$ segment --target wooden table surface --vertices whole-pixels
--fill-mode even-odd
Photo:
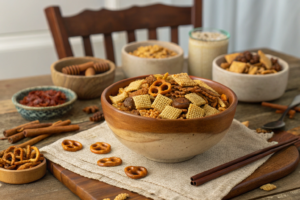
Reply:
[[[75,195],[67,188],[48,172],[41,180],[29,184],[17,185],[4,184],[0,182],[0,199],[12,200],[23,200],[28,199],[32,200],[39,199],[55,200],[62,199],[74,200],[79,198]],[[19,114],[14,107],[11,101],[12,95],[22,89],[29,87],[47,85],[52,85],[51,76],[46,74],[45,76],[40,76],[6,80],[0,81],[0,132],[26,122]],[[234,200],[257,199],[264,200],[289,199],[293,200],[299,199],[300,193],[300,164],[297,169],[291,174],[273,183],[277,186],[276,190],[267,192],[259,189],[254,190],[234,198]],[[274,110],[269,108],[263,107],[258,103],[239,103],[236,111],[235,118],[240,121],[250,121],[250,128],[255,129],[270,121],[279,119],[279,114],[275,114]],[[289,63],[290,69],[288,86],[286,92],[280,99],[273,101],[273,103],[288,105],[296,95],[300,93],[300,58],[294,57],[268,49],[262,48],[264,52],[281,58],[285,60]],[[87,129],[99,124],[89,122],[88,115],[82,112],[83,108],[88,105],[97,104],[100,106],[100,99],[96,99],[85,101],[77,101],[71,112],[59,119],[71,119],[73,123],[79,123],[82,128]],[[35,145],[40,148],[53,142],[60,138],[75,133],[68,133],[49,137]],[[285,131],[300,125],[300,115],[298,112],[293,119],[286,119],[286,124]],[[116,72],[116,76],[115,81],[123,79],[124,75],[120,67]],[[5,140],[0,140],[0,150],[5,149],[11,145]],[[24,143],[25,139],[18,143]],[[58,120],[54,118],[52,121]]]

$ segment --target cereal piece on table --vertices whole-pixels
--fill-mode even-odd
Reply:
[[[260,57],[260,62],[265,65],[265,66],[267,69],[271,69],[272,65],[271,60],[260,50],[259,49],[258,54]]]
[[[186,118],[189,119],[199,118],[204,117],[205,113],[204,109],[201,108],[193,104],[190,104],[188,109],[188,113],[186,114]]]
[[[272,184],[268,183],[270,184],[266,184],[260,187],[260,189],[264,190],[265,191],[270,191],[275,189],[278,187],[276,185]]]
[[[151,103],[150,96],[147,94],[143,95],[134,96],[133,99],[137,110],[138,109],[142,109],[151,108]]]
[[[189,100],[194,104],[197,106],[200,106],[206,104],[206,101],[201,97],[195,93],[188,93],[190,94],[186,94],[185,97],[185,98]]]
[[[214,89],[209,86],[204,82],[200,80],[194,80],[194,82],[196,82],[199,86],[204,87],[218,94]]]
[[[237,73],[243,73],[244,70],[246,66],[246,63],[243,62],[233,61],[229,69],[229,71]]]
[[[205,110],[205,116],[208,116],[216,114],[220,112],[220,111],[212,107],[207,104],[202,108]]]
[[[93,115],[93,116],[89,118],[91,120],[89,121],[97,122],[101,121],[105,119],[104,116],[103,112],[99,111],[97,112]]]
[[[234,54],[229,54],[225,55],[225,60],[226,58],[227,63],[231,64],[233,62],[231,61],[235,61],[233,60],[241,53],[232,53]]]
[[[144,80],[144,79],[140,80],[137,80],[133,82],[130,83],[125,89],[126,92],[135,91],[133,90],[138,90]]]
[[[176,74],[172,75],[173,79],[181,86],[194,86],[199,85],[189,77],[187,73],[179,73],[181,74]]]
[[[159,116],[164,119],[177,119],[181,113],[183,111],[180,109],[178,109],[171,106],[166,106],[165,108]]]
[[[249,127],[249,121],[243,121],[245,122],[240,122],[247,127]]]
[[[117,104],[117,103],[121,102],[127,98],[128,96],[127,92],[124,91],[124,92],[116,96],[109,96],[109,97],[111,100],[113,104]]]
[[[173,101],[171,99],[160,94],[158,94],[153,103],[151,106],[153,108],[160,112],[162,112],[166,106],[171,105]]]
[[[124,200],[128,198],[129,196],[130,195],[126,193],[122,193],[118,195],[117,195],[114,200]]]
[[[91,105],[93,106],[88,106],[83,109],[84,112],[89,113],[94,113],[98,111],[99,111],[99,107],[95,105]]]
[[[256,66],[251,66],[249,70],[248,74],[252,74],[253,75],[258,71],[258,67]]]

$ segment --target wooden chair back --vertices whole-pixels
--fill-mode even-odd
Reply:
[[[63,17],[61,13],[60,8],[55,6],[45,8],[45,12],[52,35],[54,40],[57,53],[60,59],[66,57],[73,56],[73,54],[68,37],[82,36],[83,41],[85,56],[93,56],[92,46],[90,36],[94,34],[103,34],[104,38],[106,57],[113,62],[115,62],[112,37],[112,32],[127,31],[127,43],[136,41],[135,32],[136,29],[148,29],[148,39],[157,39],[157,33],[156,29],[159,27],[171,27],[171,41],[178,44],[178,26],[192,24],[196,27],[202,27],[202,0],[194,0],[194,3],[192,7],[179,7],[160,4],[156,4],[142,7],[134,6],[128,9],[114,11],[105,9],[101,9],[97,11],[86,10],[76,15],[68,17]]]

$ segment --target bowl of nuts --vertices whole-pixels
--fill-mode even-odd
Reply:
[[[147,41],[129,43],[122,48],[122,64],[123,70],[127,78],[150,74],[163,74],[167,72],[173,74],[182,72],[183,65],[184,61],[183,54],[183,49],[175,43],[152,40]]]
[[[115,75],[115,67],[114,63],[108,60],[92,57],[67,57],[57,61],[51,65],[51,74],[54,85],[64,87],[70,89],[76,93],[79,99],[93,99],[99,97],[103,91],[106,87],[113,83]]]
[[[170,75],[146,75],[125,79],[113,84],[105,89],[101,96],[101,102],[105,118],[108,125],[118,140],[130,149],[152,160],[159,162],[179,162],[187,160],[209,149],[218,143],[225,135],[229,129],[233,119],[238,101],[236,96],[232,90],[221,84],[210,80],[192,76],[189,76],[185,73]]]
[[[265,54],[260,50],[256,53],[251,53],[247,51],[242,53],[236,53],[220,56],[215,58],[212,64],[213,66],[213,80],[225,85],[233,90],[236,94],[239,101],[248,102],[257,102],[274,100],[280,98],[284,93],[287,86],[289,67],[288,63],[276,56]]]

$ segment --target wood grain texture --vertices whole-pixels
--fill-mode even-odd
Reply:
[[[86,56],[93,56],[93,52],[91,43],[90,36],[83,36],[82,39],[83,39],[84,47],[84,51]]]
[[[32,182],[37,180],[41,178],[45,175],[47,166],[46,165],[46,159],[44,159],[44,160],[42,163],[35,167],[30,169],[20,170],[9,170],[2,168],[0,168],[0,181],[3,182],[11,184],[24,184]]]
[[[71,57],[69,58],[65,58],[58,61],[52,64],[51,67],[52,80],[54,85],[64,87],[70,89],[76,93],[79,99],[91,99],[99,97],[103,91],[106,87],[113,83],[115,75],[115,66],[113,62],[106,60],[93,57],[77,57],[75,58]],[[107,62],[111,68],[109,70],[103,73],[98,74],[91,76],[69,75],[62,73],[62,68],[67,66],[83,64],[91,61],[95,63]]]
[[[299,154],[298,150],[295,146],[291,146],[284,149],[276,153],[265,163],[261,166],[250,176],[232,189],[228,195],[224,199],[229,199],[251,190],[252,190],[265,184],[281,178],[289,174],[295,170],[298,165],[299,159]],[[50,161],[48,164],[48,169],[54,176],[74,193],[82,199],[96,199],[113,198],[120,193],[128,193],[132,199],[145,199],[147,198],[136,193],[133,193],[127,190],[112,186],[102,182],[83,177],[77,174],[65,169],[59,165],[54,163]]]
[[[55,6],[49,7],[45,9],[45,12],[52,35],[54,40],[57,53],[60,58],[68,57],[73,55],[68,37],[80,36],[83,37],[85,53],[87,55],[93,55],[91,45],[88,36],[95,34],[104,34],[105,42],[106,58],[113,62],[115,61],[111,36],[112,32],[127,31],[127,41],[131,42],[135,41],[134,30],[141,29],[149,29],[149,39],[157,39],[156,27],[177,27],[180,25],[188,25],[194,22],[198,25],[202,25],[202,0],[195,0],[197,8],[194,8],[192,13],[192,7],[179,7],[160,4],[156,4],[142,7],[138,6],[134,6],[130,8],[122,10],[109,10],[105,9],[95,10],[85,10],[75,15],[66,17],[61,14],[59,7]],[[172,41],[176,41],[175,38],[177,33],[173,29],[172,34]]]
[[[1,196],[3,199],[28,200],[42,199],[53,200],[57,200],[58,195],[62,199],[76,200],[80,199],[51,174],[47,173],[43,178],[38,181],[23,185],[14,185],[1,183]],[[264,200],[289,198],[291,200],[298,200],[300,184],[300,168],[299,164],[297,170],[285,177],[271,183],[277,186],[276,190],[266,192],[258,188],[238,196],[233,200],[257,199]],[[250,121],[250,128],[255,129],[270,121],[277,120],[281,114],[275,114],[273,109],[263,107],[259,104],[238,103],[235,118],[240,121]],[[280,52],[265,48],[259,48],[265,53],[274,55],[283,59],[289,63],[290,69],[288,87],[284,95],[279,99],[272,102],[283,105],[289,105],[295,95],[299,94],[300,60],[299,58]],[[51,76],[49,75],[38,76],[3,80],[0,81],[0,99],[9,102],[12,95],[20,90],[30,87],[34,87],[40,85],[52,85]],[[99,99],[94,100],[76,101],[73,109],[69,113],[49,122],[53,122],[59,119],[64,120],[71,119],[73,123],[80,123],[80,127],[84,130],[99,125],[99,123],[83,122],[88,120],[88,115],[82,112],[83,108],[89,105],[97,105],[101,106]],[[19,113],[15,112],[6,113],[1,109],[5,109],[0,101],[0,132],[18,125],[28,122],[21,117]],[[75,133],[66,133],[64,134],[50,137],[43,140],[35,145],[39,148],[48,145],[63,137],[74,135]],[[296,112],[295,119],[285,119],[286,126],[285,131],[293,128],[299,126],[300,114]],[[124,79],[122,68],[118,67],[116,70],[115,82]],[[0,140],[0,149],[5,149],[12,144],[5,140]],[[22,143],[27,140],[26,138],[17,143]],[[258,48],[249,51],[257,52]],[[112,199],[116,196],[108,195]],[[139,197],[132,196],[135,200]],[[145,199],[143,196],[139,199]],[[27,194],[25,196],[19,194]],[[187,71],[185,66],[184,71]]]

